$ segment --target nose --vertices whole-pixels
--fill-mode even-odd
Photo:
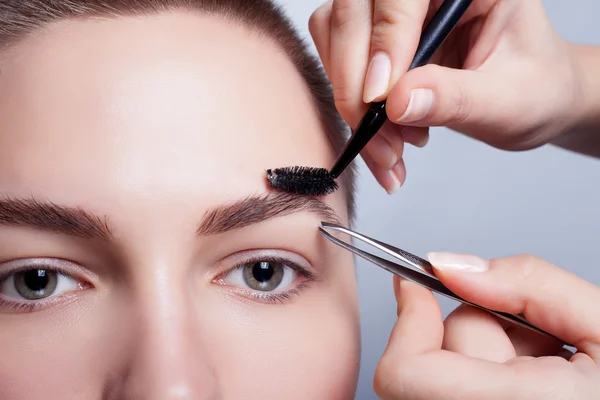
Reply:
[[[163,281],[163,285],[153,285],[156,289],[141,295],[136,308],[136,322],[131,321],[133,343],[128,370],[124,379],[120,399],[137,400],[216,400],[221,398],[214,363],[211,359],[210,347],[204,337],[211,329],[200,329],[201,325],[198,313],[181,288],[170,288]]]

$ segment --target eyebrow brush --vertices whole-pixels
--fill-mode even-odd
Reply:
[[[331,170],[323,168],[303,167],[287,167],[267,170],[267,180],[273,188],[304,195],[321,196],[329,194],[338,189],[336,180],[351,163],[387,120],[386,107],[386,100],[378,102],[373,102],[361,120],[354,133],[347,143]],[[409,70],[425,65],[446,39],[471,4],[473,0],[445,0],[422,33],[417,50]]]

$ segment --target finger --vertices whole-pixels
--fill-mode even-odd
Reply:
[[[574,355],[574,353],[569,350],[565,348],[562,348],[564,349],[560,349],[556,354],[555,352],[554,356],[562,358],[568,361],[572,360],[571,359]]]
[[[498,362],[504,362],[513,358],[527,356],[531,357],[552,356],[560,352],[562,345],[551,338],[541,336],[535,332],[515,325],[503,320],[495,318],[488,312],[465,305],[461,305],[448,316],[444,323],[444,349],[472,357]]]
[[[398,190],[406,181],[406,166],[403,158],[404,148],[404,137],[401,129],[397,129],[398,127],[388,121],[385,122],[379,133],[390,145],[395,155],[395,161],[391,169],[391,171],[400,185],[392,190],[387,192],[391,194]]]
[[[516,357],[516,353],[512,343],[500,323],[487,312],[463,304],[453,311],[446,319],[444,323],[444,334],[443,349],[462,354],[466,356],[502,363]]]
[[[531,390],[531,386],[526,378],[515,374],[507,365],[467,357],[459,354],[441,350],[443,339],[443,327],[441,310],[433,294],[427,289],[408,281],[400,280],[398,290],[399,316],[383,356],[377,367],[374,382],[375,391],[380,399],[397,399],[402,398],[419,399],[446,398],[450,392],[453,398],[480,400],[482,392],[486,394],[485,398],[491,400],[511,398],[517,395],[523,396]]]
[[[516,370],[505,364],[500,364],[485,360],[467,357],[457,353],[442,351],[437,351],[424,354],[417,357],[399,360],[394,364],[385,365],[383,358],[376,370],[374,388],[378,398],[385,400],[407,399],[418,400],[443,399],[477,400],[484,399],[488,400],[527,399],[544,398],[543,394],[547,392],[547,384],[540,382],[539,373],[518,374]]]
[[[309,20],[309,33],[310,33],[324,68],[328,76],[330,75],[330,51],[331,29],[331,19],[333,0],[329,0],[313,12]]]
[[[404,150],[404,138],[403,133],[405,128],[386,121],[379,131],[370,141],[365,148],[372,161],[384,170],[390,170],[400,162],[402,158]],[[413,134],[413,140],[417,138]],[[417,139],[422,141],[422,137]],[[421,128],[411,128],[414,129],[423,129]]]
[[[461,305],[447,317],[444,323],[444,349],[472,357],[498,362],[504,362],[516,357],[538,357],[555,355],[561,350],[562,345],[552,338],[542,336],[530,330],[519,327],[504,320],[496,318],[488,312],[465,305]]]
[[[523,313],[531,323],[586,352],[591,351],[598,358],[597,348],[600,343],[600,315],[597,311],[597,306],[600,302],[600,288],[579,277],[538,258],[528,255],[504,258],[487,261],[475,256],[449,253],[431,253],[429,257],[436,270],[436,275],[454,292],[465,299],[484,307],[513,314]]]
[[[404,162],[402,158],[404,147],[404,142],[401,131],[398,127],[388,122],[385,123],[377,134],[372,138],[363,151],[363,158],[365,162],[374,175],[380,185],[390,194],[398,190],[403,184],[406,178],[406,170]]]
[[[392,170],[392,171],[396,178],[400,183],[400,186],[404,185],[406,180],[406,175],[407,175],[405,163],[403,159],[399,159],[401,160],[396,164]],[[392,193],[389,194],[393,194],[393,191]]]
[[[362,100],[363,84],[368,62],[371,32],[371,6],[370,1],[344,0],[334,0],[331,13],[330,70],[329,76],[333,87],[336,106],[342,116],[351,127],[355,128],[366,110],[367,106]]]
[[[377,100],[382,100],[388,93],[388,89],[394,85],[402,74],[407,70],[416,51],[423,23],[429,7],[429,0],[374,0],[373,21],[371,40],[370,62],[365,80],[363,99],[367,103]]]
[[[432,292],[421,286],[406,280],[399,280],[397,284],[396,297],[398,304],[399,317],[393,329],[385,352],[398,358],[413,356],[441,349],[443,338],[443,326],[441,309]]]
[[[383,133],[386,138],[392,144],[393,139],[389,139],[393,136],[401,137],[402,140],[397,143],[398,146],[393,146],[396,155],[402,156],[405,143],[409,143],[417,147],[425,147],[429,140],[429,127],[423,127],[401,126],[392,123],[388,120],[384,124],[379,133]]]
[[[404,151],[404,140],[402,127],[393,124],[388,121],[386,121],[378,133],[380,135],[388,142],[395,156],[393,162],[389,168],[392,168],[402,159]]]
[[[511,144],[502,142],[511,140],[507,135],[484,136],[491,131],[501,131],[506,129],[506,121],[514,120],[520,115],[519,102],[514,102],[514,92],[508,89],[505,80],[490,78],[489,74],[481,71],[457,70],[431,64],[411,71],[404,75],[388,96],[386,108],[389,119],[398,124],[416,126],[446,126],[498,147],[509,148]]]
[[[369,155],[374,163],[383,170],[391,170],[398,162],[402,156],[402,153],[399,154],[394,147],[398,147],[397,142],[392,145],[391,141],[396,142],[396,135],[385,135],[384,132],[380,131],[373,137],[365,147],[365,150]],[[399,140],[402,140],[400,136]]]
[[[428,144],[430,135],[429,134],[429,128],[425,127],[416,127],[404,126],[402,128],[402,132],[405,143],[408,143],[416,147],[420,148],[424,147]]]
[[[401,187],[401,183],[398,178],[394,170],[384,169],[374,162],[372,157],[369,153],[367,149],[364,149],[362,155],[366,165],[372,173],[374,177],[380,186],[390,194],[394,193],[396,191]]]
[[[526,356],[533,357],[539,357],[556,355],[562,350],[562,344],[556,341],[555,339],[541,335],[536,332],[505,322],[504,327],[506,334],[510,340],[514,348],[515,353],[517,357],[522,357]],[[498,322],[502,324],[502,320]]]

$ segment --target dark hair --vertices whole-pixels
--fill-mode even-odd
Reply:
[[[217,16],[240,24],[250,30],[271,38],[282,48],[292,61],[303,78],[313,97],[315,109],[319,114],[335,155],[340,153],[346,141],[347,127],[335,108],[331,86],[319,62],[299,36],[292,23],[279,7],[270,0],[0,0],[0,43],[7,45],[17,41],[50,23],[66,19],[73,19],[89,17],[110,17],[157,13],[170,10],[183,9]],[[346,194],[350,218],[353,218],[355,206],[354,193],[354,184],[355,170],[349,167],[341,178]]]

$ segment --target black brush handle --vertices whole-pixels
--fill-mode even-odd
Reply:
[[[446,0],[440,7],[429,23],[422,32],[417,50],[409,70],[425,65],[446,39],[471,4],[473,0]],[[379,130],[387,119],[386,108],[386,100],[372,103],[336,162],[330,172],[333,177],[337,178],[344,171]]]

